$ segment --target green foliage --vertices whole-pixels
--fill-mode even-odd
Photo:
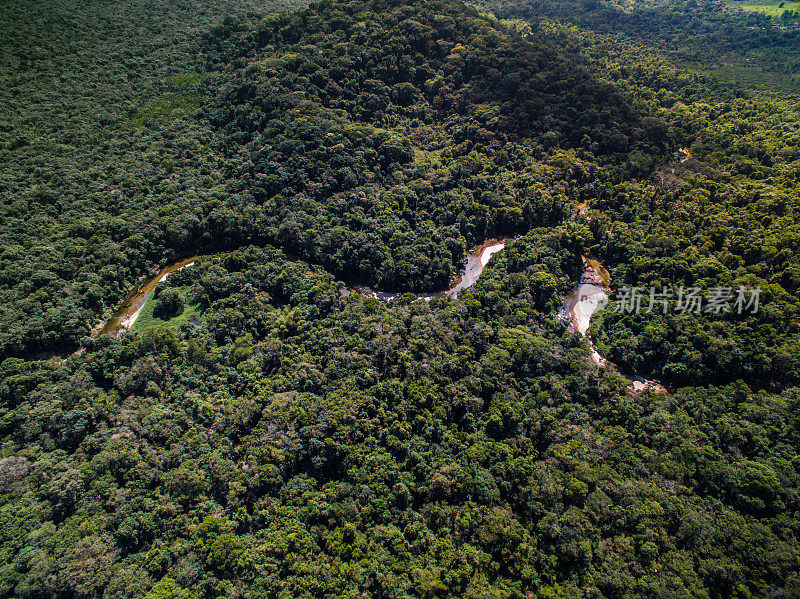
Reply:
[[[3,201],[0,214],[0,596],[78,598],[357,597],[794,597],[800,587],[800,426],[797,234],[798,122],[794,100],[723,84],[702,73],[734,53],[780,75],[790,87],[796,74],[795,30],[714,2],[618,1],[492,3],[495,18],[450,0],[417,3],[335,0],[291,14],[221,16],[252,7],[245,2],[24,2],[0,5],[0,116]],[[613,286],[745,284],[764,288],[759,315],[601,315],[591,333],[605,356],[625,372],[653,375],[674,384],[674,394],[633,393],[613,367],[590,366],[586,343],[553,317],[581,274],[581,256],[589,254],[611,268]],[[85,338],[91,326],[146,272],[201,251],[209,255],[159,284],[129,335]],[[454,300],[417,297],[447,284],[474,243],[504,233],[510,238],[476,283]],[[405,292],[388,304],[350,291],[354,282]],[[29,362],[14,356],[79,347],[84,353]],[[692,159],[678,162],[680,146],[690,147]]]
[[[0,356],[74,350],[100,318],[114,306],[139,277],[167,258],[168,250],[183,252],[200,243],[196,228],[211,203],[221,195],[218,166],[202,148],[203,137],[193,115],[198,102],[206,95],[198,40],[226,15],[245,12],[255,5],[248,0],[203,0],[199,2],[123,0],[113,2],[68,0],[20,1],[0,5],[0,189]],[[275,11],[292,6],[281,0],[270,0]]]
[[[142,309],[131,328],[132,331],[139,332],[143,332],[154,327],[166,326],[173,329],[177,329],[188,326],[195,326],[203,319],[203,313],[200,307],[195,300],[187,300],[179,314],[176,316],[164,315],[157,316],[155,313],[156,303],[156,298],[150,296],[145,303]],[[179,293],[183,296],[187,291],[182,289]]]
[[[200,102],[200,96],[193,94],[184,95],[172,94],[166,94],[165,96],[150,101],[146,104],[138,109],[131,119],[131,124],[136,127],[141,127],[146,125],[163,124],[183,115],[189,114],[198,109]]]
[[[652,138],[633,103],[550,46],[513,36],[476,12],[445,1],[416,8],[412,19],[402,4],[385,6],[370,2],[323,4],[251,29],[230,30],[230,38],[209,42],[226,50],[213,57],[208,67],[221,72],[224,64],[238,64],[235,73],[225,72],[218,79],[219,96],[205,114],[225,135],[235,195],[230,204],[251,204],[259,216],[262,240],[279,245],[340,275],[388,290],[430,291],[442,288],[457,271],[465,248],[491,236],[556,222],[566,216],[565,196],[580,193],[581,182],[566,161],[573,155],[613,177],[623,176],[614,157],[630,150],[655,155],[667,149],[669,135],[665,125],[660,139]],[[543,169],[539,161],[564,157],[563,168]],[[331,36],[328,23],[336,22],[338,34]]]
[[[123,98],[109,97],[85,110],[97,120],[84,128],[79,119],[53,131],[47,146],[31,144],[33,132],[8,121],[17,136],[3,151],[13,173],[3,217],[5,236],[0,277],[0,355],[29,355],[36,350],[74,348],[139,276],[172,257],[257,243],[278,245],[348,280],[387,290],[435,291],[444,287],[460,268],[465,250],[489,237],[557,223],[568,215],[571,201],[584,195],[589,171],[614,181],[645,171],[670,149],[670,131],[642,119],[646,107],[542,40],[520,38],[490,19],[452,2],[440,0],[409,15],[407,6],[364,2],[323,4],[303,12],[269,18],[230,19],[206,35],[199,52],[182,45],[174,60],[160,59],[145,88],[129,83]],[[34,177],[35,164],[44,151],[50,162]],[[95,65],[104,58],[99,49],[85,60]],[[636,164],[620,160],[628,152],[640,157]]]
[[[686,73],[707,73],[746,87],[755,87],[772,92],[776,90],[797,94],[800,89],[798,70],[800,63],[800,29],[792,13],[797,10],[797,2],[783,2],[779,0],[715,0],[700,2],[681,0],[641,0],[634,2],[619,0],[590,0],[568,3],[557,0],[484,0],[478,4],[491,8],[501,19],[525,17],[534,25],[548,26],[551,20],[606,37],[617,47],[612,51],[615,55],[620,45],[635,44],[641,58],[641,52],[655,52]],[[625,63],[634,73],[644,67],[637,57]],[[602,62],[593,60],[594,65]]]
[[[740,8],[745,11],[762,13],[774,17],[782,17],[788,11],[797,11],[800,7],[800,2],[787,1],[783,0],[729,0],[730,6]]]
[[[83,356],[37,363],[5,360],[0,394],[7,409],[0,431],[6,456],[0,462],[3,565],[0,582],[8,595],[212,597],[245,589],[256,596],[315,594],[326,598],[361,593],[366,580],[375,594],[450,596],[708,596],[763,596],[775,588],[792,592],[800,547],[797,543],[800,447],[797,392],[753,392],[743,384],[678,390],[674,395],[629,395],[617,378],[588,364],[585,345],[552,319],[549,305],[540,313],[535,288],[514,282],[523,273],[548,273],[560,296],[570,287],[579,263],[569,247],[571,232],[566,228],[535,231],[512,242],[465,297],[454,301],[373,303],[356,294],[341,295],[341,284],[320,270],[285,258],[280,251],[251,248],[207,259],[180,273],[181,285],[206,292],[204,325],[176,334],[160,329],[118,340],[101,339]],[[668,580],[653,573],[670,571]]]
[[[158,318],[170,318],[181,315],[184,311],[186,303],[185,299],[178,289],[170,287],[162,290],[157,289],[154,294],[153,311],[153,315]]]
[[[173,578],[164,577],[145,595],[145,599],[194,599],[195,595],[190,591],[179,586]]]

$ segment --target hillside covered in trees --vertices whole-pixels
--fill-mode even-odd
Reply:
[[[333,0],[307,6],[216,1],[47,1],[4,4],[0,64],[0,165],[0,597],[196,599],[260,597],[739,598],[800,597],[800,250],[795,220],[800,204],[800,127],[797,113],[795,28],[715,2],[502,1],[469,6],[455,0]],[[601,312],[590,331],[607,364],[592,363],[586,340],[555,317],[582,274],[582,255],[598,259],[611,271],[610,295],[626,287],[760,288],[759,312]],[[191,264],[158,283],[138,325],[122,335],[100,335],[96,326],[145,275],[183,257]],[[475,285],[454,298],[419,299],[416,295],[444,289],[463,265],[467,249],[493,237],[508,238]],[[634,391],[629,376],[661,380],[669,392]],[[358,291],[360,284],[402,294],[388,303]]]
[[[19,244],[19,234],[6,245],[0,353],[18,355],[76,346],[104,311],[115,304],[143,270],[169,257],[254,243],[275,243],[348,279],[394,290],[400,283],[415,291],[439,288],[455,275],[467,248],[490,235],[514,233],[563,220],[591,170],[604,169],[608,178],[620,180],[638,166],[625,164],[626,154],[649,155],[664,152],[669,142],[664,124],[641,115],[636,106],[549,46],[527,42],[502,31],[470,8],[433,5],[427,8],[409,6],[370,12],[332,5],[317,10],[316,23],[305,23],[309,15],[227,22],[197,42],[198,56],[186,64],[205,71],[168,75],[157,88],[160,93],[137,108],[129,117],[130,133],[108,132],[122,144],[120,163],[101,153],[104,168],[72,173],[88,190],[67,198],[56,174],[48,188],[46,171],[8,209],[25,234],[45,239],[54,232],[71,232],[48,245],[41,264]],[[583,148],[585,169],[575,169],[569,156]],[[196,119],[174,118],[181,113],[203,105]],[[30,220],[49,233],[31,231]],[[30,207],[45,214],[33,220]]]

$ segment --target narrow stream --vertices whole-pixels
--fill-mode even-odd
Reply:
[[[590,362],[598,366],[605,366],[609,363],[597,350],[589,333],[592,316],[607,305],[609,298],[611,277],[609,272],[600,262],[583,256],[584,270],[580,282],[573,293],[565,299],[563,308],[556,318],[560,320],[569,322],[569,330],[578,333],[586,339],[590,350]],[[668,393],[667,389],[656,381],[648,380],[638,376],[633,378],[623,375],[630,383],[630,387],[636,392],[648,390],[658,393]]]
[[[96,337],[111,333],[117,333],[121,330],[127,330],[134,324],[149,296],[158,284],[167,278],[170,273],[181,270],[194,264],[200,256],[194,256],[164,267],[155,275],[147,279],[137,287],[128,292],[114,313],[97,330]]]
[[[468,253],[463,272],[451,282],[451,286],[446,290],[430,294],[416,296],[427,301],[434,299],[447,297],[457,298],[459,293],[475,284],[493,255],[506,247],[506,239],[489,239],[479,246],[475,247]],[[388,292],[374,291],[367,287],[362,286],[355,289],[360,294],[376,298],[382,301],[390,301],[402,296],[403,292]]]
[[[159,283],[166,279],[169,274],[193,265],[200,256],[193,256],[164,267],[128,292],[112,315],[96,327],[94,335],[118,334],[130,329],[136,320],[150,295]],[[435,293],[418,297],[429,301],[434,298],[457,297],[460,291],[474,285],[493,255],[505,248],[506,243],[504,239],[490,239],[472,250],[468,254],[463,274],[454,281],[449,289]],[[383,302],[401,297],[403,293],[394,293],[375,291],[365,287],[357,287],[355,291],[364,295],[375,297]]]
[[[569,322],[569,330],[577,332],[587,340],[591,351],[590,356],[591,362],[599,366],[606,365],[606,360],[598,352],[591,339],[589,331],[593,314],[605,306],[608,300],[608,290],[611,278],[609,272],[598,261],[582,257],[584,269],[580,282],[573,293],[567,297],[558,318]]]
[[[447,296],[456,298],[461,291],[474,285],[482,273],[492,256],[506,247],[506,240],[489,239],[480,246],[472,250],[468,256],[464,271],[455,284],[449,290],[445,292]]]
[[[560,320],[569,322],[569,330],[577,332],[586,339],[590,349],[590,361],[599,367],[608,365],[607,361],[597,350],[589,333],[592,316],[606,305],[609,299],[611,275],[600,262],[583,256],[584,270],[580,281],[571,295],[566,298],[562,309],[558,316]],[[193,265],[200,256],[192,256],[164,267],[129,292],[112,315],[95,329],[95,336],[110,334],[119,334],[129,329],[135,322],[147,300],[158,284],[163,281],[172,273]],[[489,239],[469,252],[462,274],[453,281],[449,289],[418,297],[429,301],[435,298],[458,297],[459,293],[475,284],[493,255],[506,247],[506,239]],[[636,392],[648,389],[661,393],[667,391],[661,384],[638,377],[627,378]],[[374,297],[382,301],[390,301],[400,297],[404,294],[375,291],[365,287],[357,287],[354,291],[363,295]]]

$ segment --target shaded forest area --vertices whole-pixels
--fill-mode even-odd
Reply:
[[[758,29],[739,37],[733,34],[762,16],[733,12],[723,4],[707,3],[696,9],[685,3],[647,2],[628,10],[607,2],[600,11],[585,5],[567,16],[561,3],[528,4],[498,3],[497,13],[512,16],[536,9],[540,19],[536,34],[568,50],[577,62],[583,59],[597,78],[613,82],[625,97],[634,97],[667,123],[676,138],[691,148],[692,160],[657,165],[649,175],[611,185],[595,183],[588,215],[594,243],[586,251],[602,258],[617,279],[614,286],[639,286],[645,290],[696,286],[706,290],[716,287],[760,288],[766,299],[758,315],[746,318],[725,314],[681,315],[675,313],[639,315],[609,313],[597,322],[592,333],[604,354],[625,371],[683,385],[744,379],[755,385],[796,384],[799,371],[798,287],[800,283],[800,242],[795,225],[800,204],[796,189],[800,176],[800,140],[796,96],[763,92],[748,86],[749,79],[735,87],[712,78],[686,56],[694,52],[695,59],[712,61],[732,50],[747,55],[752,45],[763,49],[790,71],[797,50],[795,30]],[[627,24],[614,32],[601,24],[610,21]],[[716,39],[703,33],[720,30]],[[662,37],[671,31],[673,43]],[[755,67],[762,74],[770,65]]]
[[[0,356],[74,350],[107,308],[114,306],[139,276],[166,258],[179,241],[173,216],[191,212],[187,207],[214,196],[216,166],[205,166],[201,145],[208,142],[192,117],[202,99],[197,86],[203,78],[197,56],[201,36],[254,4],[243,0],[203,2],[128,0],[122,2],[54,0],[39,2],[20,0],[0,5],[0,197]],[[292,5],[274,2],[275,11]]]
[[[494,10],[500,18],[522,17],[535,28],[548,21],[569,24],[585,30],[654,51],[673,61],[683,69],[710,72],[746,85],[768,90],[780,89],[796,94],[800,89],[800,27],[795,23],[787,24],[759,12],[743,12],[734,4],[720,0],[647,0],[632,2],[621,0],[584,0],[568,3],[555,0],[538,0],[534,2],[512,0],[484,1],[476,3]],[[732,67],[732,73],[720,67]]]
[[[211,236],[236,242],[260,238],[326,267],[336,275],[390,290],[429,291],[444,287],[461,265],[467,248],[489,237],[524,232],[534,226],[553,225],[567,218],[573,202],[583,201],[583,185],[598,171],[611,181],[622,181],[640,172],[624,158],[636,152],[654,161],[669,148],[669,128],[657,119],[643,118],[632,102],[548,45],[526,41],[509,34],[473,10],[447,2],[432,2],[419,6],[401,3],[377,5],[358,3],[325,3],[310,13],[302,12],[280,19],[269,19],[224,39],[214,38],[209,70],[220,71],[219,95],[206,109],[209,120],[225,134],[224,143],[234,193],[226,201],[228,219]],[[547,161],[567,161],[570,155],[578,155],[583,167],[547,168]],[[240,222],[243,212],[250,216],[248,224]]]

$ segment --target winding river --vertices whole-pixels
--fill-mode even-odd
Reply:
[[[493,255],[506,247],[506,240],[490,239],[471,251],[467,259],[463,274],[459,277],[451,288],[445,292],[447,296],[455,298],[458,296],[459,292],[475,284]]]
[[[609,299],[610,273],[599,261],[583,256],[584,269],[580,281],[571,295],[566,298],[562,309],[558,316],[560,320],[569,322],[569,330],[577,332],[586,339],[590,349],[590,361],[597,366],[608,366],[607,360],[599,353],[590,336],[591,317],[599,310],[605,307]],[[127,294],[112,315],[95,328],[95,336],[124,333],[133,325],[150,295],[159,283],[163,281],[172,273],[193,265],[201,256],[192,256],[166,266],[134,288]],[[435,293],[418,297],[429,301],[435,298],[457,298],[460,292],[474,285],[480,277],[493,255],[506,247],[506,239],[490,239],[469,251],[462,274],[452,281],[448,289]],[[660,393],[668,392],[661,384],[638,377],[632,378],[626,377],[635,393],[647,389]],[[402,297],[403,293],[374,291],[365,287],[357,287],[351,291],[387,302]]]
[[[571,295],[566,298],[558,319],[569,322],[569,330],[577,332],[586,339],[590,350],[590,362],[598,366],[608,366],[607,360],[599,353],[590,336],[591,317],[599,310],[603,309],[607,305],[609,298],[611,277],[609,272],[600,262],[583,256],[584,270],[580,281]],[[668,393],[667,389],[659,383],[639,377],[632,378],[622,375],[628,380],[634,392],[650,390],[656,393]]]
[[[482,244],[474,248],[468,253],[465,265],[462,273],[451,281],[451,286],[446,290],[426,295],[419,295],[418,297],[427,301],[438,298],[457,298],[461,291],[475,284],[493,255],[506,247],[506,239],[489,239]],[[382,301],[390,301],[402,296],[403,292],[390,292],[374,291],[367,287],[360,286],[355,289],[358,293],[376,298]]]
[[[589,331],[593,314],[606,305],[609,297],[608,292],[611,278],[609,272],[598,261],[582,257],[584,269],[581,280],[571,295],[567,297],[558,318],[569,322],[569,330],[577,332],[587,340],[591,351],[590,356],[591,362],[599,366],[605,365],[606,361],[597,350],[590,337]]]
[[[112,315],[95,328],[94,335],[119,334],[130,329],[136,320],[150,295],[159,283],[166,279],[170,273],[178,271],[193,265],[202,256],[192,256],[161,268],[156,274],[144,279],[142,283],[128,292]],[[493,255],[506,247],[506,239],[490,239],[470,251],[462,274],[453,281],[449,289],[428,295],[418,296],[429,301],[434,298],[457,297],[459,292],[475,284]],[[375,291],[365,287],[358,287],[354,290],[360,294],[374,297],[383,301],[388,301],[398,298],[404,294]]]
[[[135,322],[148,298],[158,284],[166,279],[170,273],[181,270],[194,264],[200,256],[193,256],[163,267],[153,276],[146,279],[138,286],[129,291],[113,314],[96,329],[96,335],[99,336],[111,333],[117,333],[129,329]]]

